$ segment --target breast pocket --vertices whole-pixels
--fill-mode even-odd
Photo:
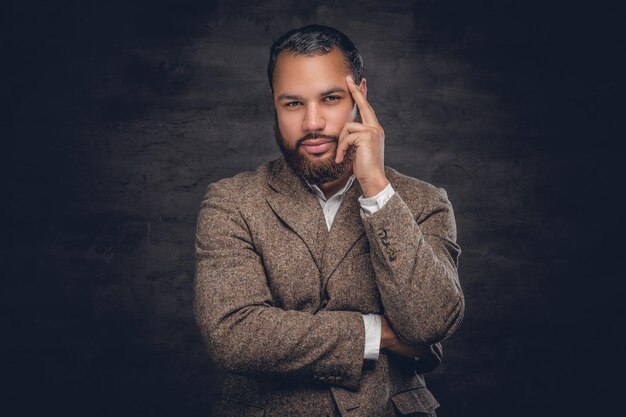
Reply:
[[[267,284],[271,294],[274,306],[287,310],[293,310],[309,312],[315,312],[320,302],[320,272],[308,248],[299,236],[287,229],[277,229],[275,239],[266,239],[262,245],[262,259],[266,275]]]
[[[425,387],[418,387],[400,392],[392,396],[391,400],[398,414],[402,416],[436,416],[434,411],[439,405],[439,404],[430,391]]]

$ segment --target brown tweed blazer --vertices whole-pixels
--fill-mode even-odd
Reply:
[[[202,203],[197,224],[195,302],[196,318],[211,358],[226,374],[220,399],[215,402],[213,416],[333,416],[338,411],[344,416],[366,416],[433,415],[438,403],[426,387],[417,361],[381,351],[378,361],[363,361],[364,333],[362,313],[384,313],[399,337],[408,343],[418,345],[434,344],[451,335],[462,321],[464,300],[457,273],[458,248],[453,210],[444,190],[386,168],[386,174],[396,193],[386,205],[372,216],[362,217],[357,199],[362,193],[357,180],[346,194],[329,232],[320,204],[305,184],[281,158],[260,167],[256,172],[243,174],[211,184]]]

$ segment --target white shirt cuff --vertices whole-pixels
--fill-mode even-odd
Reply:
[[[383,207],[391,198],[395,194],[395,190],[393,188],[390,183],[380,192],[376,195],[372,197],[364,198],[362,195],[358,200],[365,215],[372,215]]]
[[[365,328],[365,336],[364,359],[371,360],[377,360],[379,356],[382,328],[380,315],[372,314],[362,315]]]

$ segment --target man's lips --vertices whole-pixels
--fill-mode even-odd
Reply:
[[[334,142],[333,140],[322,138],[318,139],[308,139],[302,142],[300,146],[304,148],[307,153],[314,154],[320,154],[325,152],[331,148]]]

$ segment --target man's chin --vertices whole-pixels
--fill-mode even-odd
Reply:
[[[348,152],[345,159],[339,164],[335,164],[336,151],[333,149],[323,154],[317,155],[309,154],[300,150],[297,152],[299,161],[287,159],[288,161],[299,175],[305,179],[310,183],[318,185],[338,179],[348,171],[350,171],[353,157],[353,152]]]

